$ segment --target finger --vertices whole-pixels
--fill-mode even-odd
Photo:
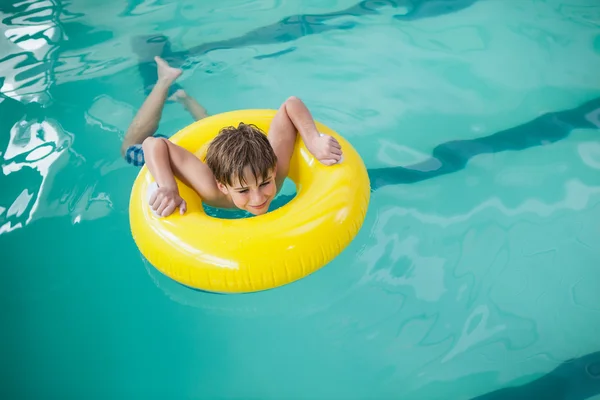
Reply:
[[[172,201],[168,203],[168,204],[161,214],[161,216],[165,217],[171,215],[175,209],[176,207],[175,203]]]
[[[162,193],[158,193],[154,201],[151,206],[152,206],[152,209],[156,211],[162,202],[163,201],[163,197]]]
[[[162,215],[163,212],[168,205],[169,204],[169,200],[166,198],[164,198],[162,202],[160,204],[157,209],[157,213],[160,215]]]
[[[159,216],[162,216],[162,213],[167,204],[168,199],[162,199],[162,201],[156,206],[155,211]]]
[[[337,161],[333,159],[323,159],[325,160],[321,160],[321,163],[325,165],[329,166],[333,165],[337,163]]]
[[[340,155],[341,157],[342,153],[341,149],[337,148],[332,148],[331,151],[332,154],[339,155]]]
[[[182,201],[179,207],[180,209],[180,214],[184,215],[183,214],[187,211],[187,205],[185,201],[186,200],[182,200]]]
[[[341,149],[341,146],[339,142],[334,138],[332,138],[331,146],[332,145],[334,147]]]
[[[149,199],[149,205],[151,205],[152,206],[156,199],[158,195],[158,190],[155,190],[151,195]]]

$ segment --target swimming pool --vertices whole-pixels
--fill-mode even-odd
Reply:
[[[290,2],[275,0],[61,2],[24,0],[0,4],[4,37],[0,45],[0,158],[0,219],[3,398],[27,398],[318,399],[522,399],[600,399],[600,292],[600,140],[600,7],[595,0],[502,1],[498,0],[329,0]],[[301,96],[317,119],[344,135],[361,153],[371,175],[374,190],[366,220],[356,239],[336,260],[309,277],[279,289],[248,295],[221,296],[193,291],[176,284],[145,263],[129,235],[128,198],[137,170],[119,158],[120,141],[153,76],[145,60],[157,50],[186,70],[179,83],[212,113],[241,108],[274,108],[289,95]],[[159,131],[169,135],[192,121],[180,105],[168,104]]]

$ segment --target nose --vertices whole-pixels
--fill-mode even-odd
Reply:
[[[257,206],[263,203],[264,201],[264,197],[260,191],[258,190],[254,191],[252,191],[251,198],[251,204]]]

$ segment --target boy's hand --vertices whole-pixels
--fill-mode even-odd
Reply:
[[[164,217],[168,216],[174,212],[175,208],[179,207],[180,211],[180,214],[184,214],[187,206],[185,201],[180,196],[176,188],[163,187],[159,187],[152,195],[149,200],[149,204],[151,207],[159,216]]]
[[[325,165],[333,165],[341,160],[342,154],[341,146],[335,138],[331,136],[323,134],[320,134],[309,143],[307,143],[307,148],[316,159]]]

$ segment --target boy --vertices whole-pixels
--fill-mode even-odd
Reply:
[[[331,136],[319,134],[309,110],[299,99],[292,97],[284,102],[271,123],[268,136],[264,135],[258,128],[242,123],[237,127],[225,127],[209,145],[205,163],[190,152],[172,143],[163,137],[154,137],[171,84],[181,75],[182,71],[171,67],[162,58],[156,57],[158,81],[136,115],[127,131],[121,150],[123,155],[129,163],[139,166],[145,163],[159,186],[149,200],[152,209],[161,217],[169,216],[178,207],[182,215],[186,210],[186,201],[179,196],[175,176],[195,190],[206,204],[220,208],[238,208],[259,216],[266,213],[271,202],[280,189],[287,175],[298,131],[311,154],[324,165],[333,165],[341,159],[342,153],[340,143]],[[181,102],[196,120],[207,116],[206,111],[194,100],[179,89],[173,97]]]

